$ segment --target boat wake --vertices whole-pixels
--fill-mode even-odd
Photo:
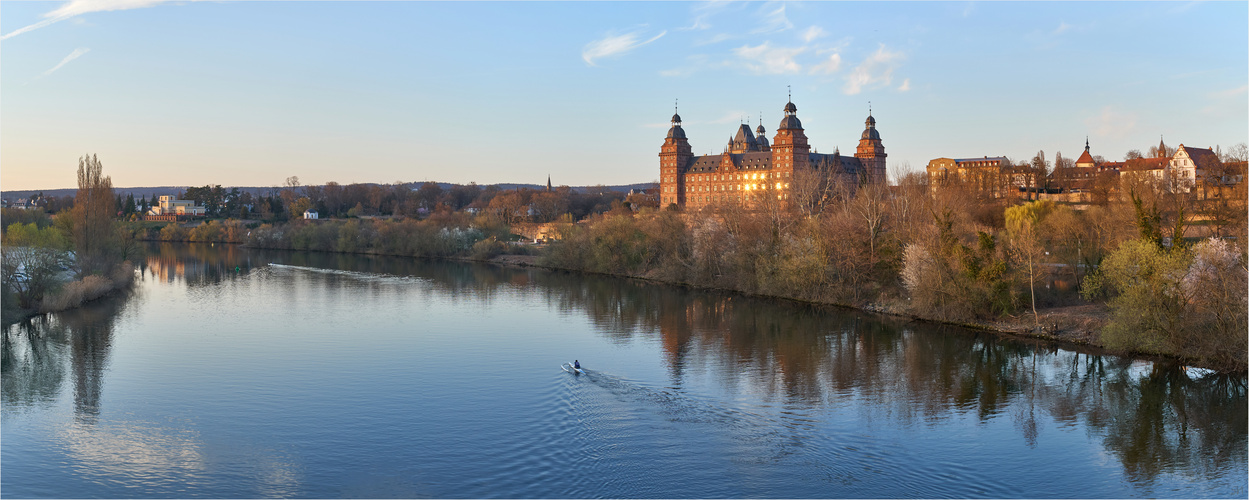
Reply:
[[[382,273],[352,271],[271,263],[267,266],[278,271],[291,271],[306,272],[350,278],[355,280],[362,281],[384,283],[394,283],[398,284],[407,283],[419,283],[428,281],[428,279],[409,276],[401,276]]]

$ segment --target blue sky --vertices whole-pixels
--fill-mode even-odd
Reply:
[[[1039,150],[1077,157],[1088,135],[1093,153],[1119,160],[1128,149],[1147,149],[1163,136],[1169,145],[1231,146],[1249,137],[1249,2],[957,2],[800,3],[572,2],[162,2],[154,0],[77,0],[69,2],[3,2],[0,9],[0,187],[6,190],[73,187],[78,156],[96,153],[116,186],[279,185],[292,174],[306,184],[435,180],[460,183],[545,182],[573,185],[649,182],[658,178],[657,156],[676,100],[695,154],[719,153],[740,122],[763,123],[771,139],[790,87],[811,144],[821,152],[853,152],[870,106],[887,150],[890,173],[922,169],[932,158],[1004,155],[1026,160]]]

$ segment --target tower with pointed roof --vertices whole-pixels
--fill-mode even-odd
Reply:
[[[887,156],[879,132],[875,129],[876,122],[869,110],[869,115],[865,121],[865,130],[861,135],[861,139],[853,157],[860,159],[863,166],[863,174],[869,177],[870,182],[884,183],[887,178],[886,160]]]
[[[790,178],[795,170],[808,167],[810,162],[810,146],[801,123],[796,114],[796,105],[790,100],[783,109],[784,115],[772,142],[771,147],[773,167],[781,177]]]
[[[674,114],[671,119],[671,125],[663,144],[659,155],[661,164],[660,193],[661,206],[666,206],[671,203],[684,204],[684,191],[685,181],[683,173],[694,157],[691,147],[681,126],[681,118],[674,108]]]
[[[1086,145],[1082,154],[1075,162],[1075,166],[1078,168],[1091,168],[1096,166],[1095,162],[1090,153],[1090,148],[1087,136],[1086,137]]]
[[[679,115],[674,115],[660,154],[660,202],[662,206],[674,204],[691,210],[726,203],[750,206],[765,200],[775,200],[783,205],[789,204],[791,182],[802,172],[819,171],[851,187],[866,182],[885,183],[885,151],[873,118],[870,114],[855,157],[843,156],[835,147],[833,155],[813,152],[800,120],[796,115],[797,108],[790,98],[783,109],[783,117],[770,144],[767,139],[765,128],[760,124],[753,135],[748,124],[742,122],[734,135],[730,137],[722,153],[695,156],[686,138]]]

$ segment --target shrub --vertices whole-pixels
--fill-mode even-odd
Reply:
[[[507,252],[507,244],[492,238],[479,241],[473,245],[471,253],[471,258],[482,260],[487,260]]]

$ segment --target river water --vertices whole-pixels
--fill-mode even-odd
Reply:
[[[395,258],[254,251],[233,246],[167,245],[150,246],[133,293],[9,328],[4,332],[0,493],[5,497],[470,497],[474,498],[697,497],[1056,497],[1247,497],[1246,379],[890,317],[598,276]],[[578,377],[559,366],[576,358],[587,370]]]

